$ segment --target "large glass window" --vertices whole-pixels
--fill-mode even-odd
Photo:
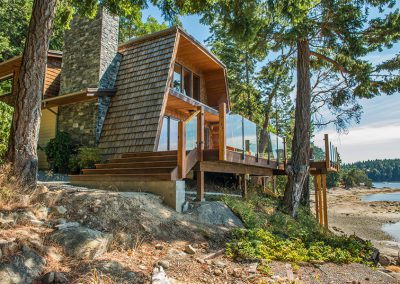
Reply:
[[[178,142],[178,120],[175,119],[167,116],[166,115],[163,119],[162,129],[161,131],[158,148],[158,151],[162,151],[177,150]]]
[[[192,97],[192,88],[191,90],[192,84],[192,72],[186,68],[184,68],[184,95],[191,97]]]
[[[194,74],[193,75],[193,98],[196,100],[200,101],[200,77]]]
[[[193,98],[200,101],[200,76],[196,75],[191,71],[187,68],[182,67],[182,65],[178,63],[175,63],[173,76],[172,85],[173,90],[180,93]]]
[[[195,119],[190,120],[186,125],[186,150],[191,150],[197,147],[197,119],[193,118]]]
[[[172,86],[174,90],[180,93],[182,93],[182,67],[180,64],[176,63],[175,64],[174,68],[173,81],[173,86]]]

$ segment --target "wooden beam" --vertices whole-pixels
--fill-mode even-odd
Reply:
[[[329,169],[330,167],[330,158],[329,151],[330,153],[329,144],[329,139],[328,134],[324,134],[325,148],[325,165],[326,169]]]
[[[323,208],[324,214],[323,223],[326,228],[328,227],[328,223],[327,206],[327,196],[326,179],[326,174],[322,174],[321,177],[321,182],[323,194]]]
[[[322,226],[323,222],[323,207],[322,209],[323,204],[322,200],[321,183],[321,175],[316,175],[317,180],[318,198],[318,207],[319,211],[318,214],[319,218],[319,222]]]
[[[197,116],[200,111],[199,110],[195,110],[197,111],[192,112],[186,120],[185,118],[185,123],[189,122],[190,121],[195,117]]]
[[[203,154],[205,143],[205,133],[204,113],[204,108],[200,106],[199,108],[198,106],[197,126],[197,150],[198,148],[197,155],[197,160],[201,162],[202,160],[203,162]]]
[[[242,187],[242,196],[243,198],[247,198],[248,196],[248,192],[247,183],[246,174],[243,174],[242,177],[243,186]]]
[[[178,150],[177,155],[178,155],[177,159],[178,163],[178,177],[181,179],[185,178],[186,160],[186,125],[184,121],[180,120],[178,123]]]
[[[238,164],[220,161],[202,161],[204,162],[199,162],[195,169],[200,170],[207,172],[227,173],[238,174],[249,174],[255,176],[272,176],[272,169],[254,166],[250,165]]]
[[[204,195],[204,171],[196,171],[196,183],[197,195],[196,200],[199,201],[203,201],[205,200]]]
[[[222,161],[226,160],[226,103],[221,103],[219,107],[219,160],[223,160]]]
[[[318,192],[318,185],[317,176],[319,175],[315,175],[313,176],[314,180],[314,187],[315,201],[315,205],[316,219],[319,220],[319,209]]]

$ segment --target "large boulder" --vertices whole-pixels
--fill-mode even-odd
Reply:
[[[202,202],[196,207],[191,211],[188,214],[192,215],[199,223],[214,225],[221,225],[227,227],[238,227],[242,228],[243,224],[239,218],[234,214],[228,206],[221,202],[217,201],[212,201],[208,202]]]
[[[99,231],[84,227],[80,226],[76,227],[68,227],[55,232],[51,236],[51,240],[55,242],[64,247],[66,254],[75,258],[80,259],[93,259],[101,255],[106,252],[109,245],[112,239],[112,235],[110,234],[103,233]]]
[[[40,256],[35,252],[28,247],[23,245],[21,253],[15,255],[11,257],[9,261],[0,264],[0,283],[5,284],[30,283],[41,274],[44,268],[46,263],[45,259]]]

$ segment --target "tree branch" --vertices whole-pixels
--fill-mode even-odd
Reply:
[[[310,55],[314,56],[318,58],[328,62],[334,65],[336,68],[345,73],[350,73],[347,69],[336,61],[324,55],[314,51],[310,51]]]

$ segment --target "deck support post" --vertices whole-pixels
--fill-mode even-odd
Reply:
[[[241,191],[242,189],[242,196],[243,198],[247,198],[248,196],[248,192],[246,175],[245,174],[241,176],[242,184]]]
[[[323,220],[323,224],[326,228],[328,227],[328,223],[327,206],[327,195],[326,178],[326,174],[322,174],[321,177],[321,181],[323,197],[323,211],[324,216]]]
[[[201,202],[205,201],[204,188],[204,171],[196,171],[196,185],[197,193],[196,200]]]
[[[178,149],[177,153],[178,155],[177,159],[178,165],[178,178],[182,179],[186,177],[185,173],[186,171],[186,124],[184,121],[180,120],[178,123]]]
[[[315,202],[315,207],[316,219],[319,220],[319,206],[318,193],[319,189],[318,188],[318,184],[317,175],[315,175],[313,176],[314,180],[314,186]]]
[[[223,160],[222,161],[226,160],[226,103],[221,103],[219,106],[219,160]]]
[[[197,108],[199,112],[197,116],[197,159],[199,162],[203,161],[203,154],[205,143],[205,131],[204,112],[204,107],[201,106]]]

